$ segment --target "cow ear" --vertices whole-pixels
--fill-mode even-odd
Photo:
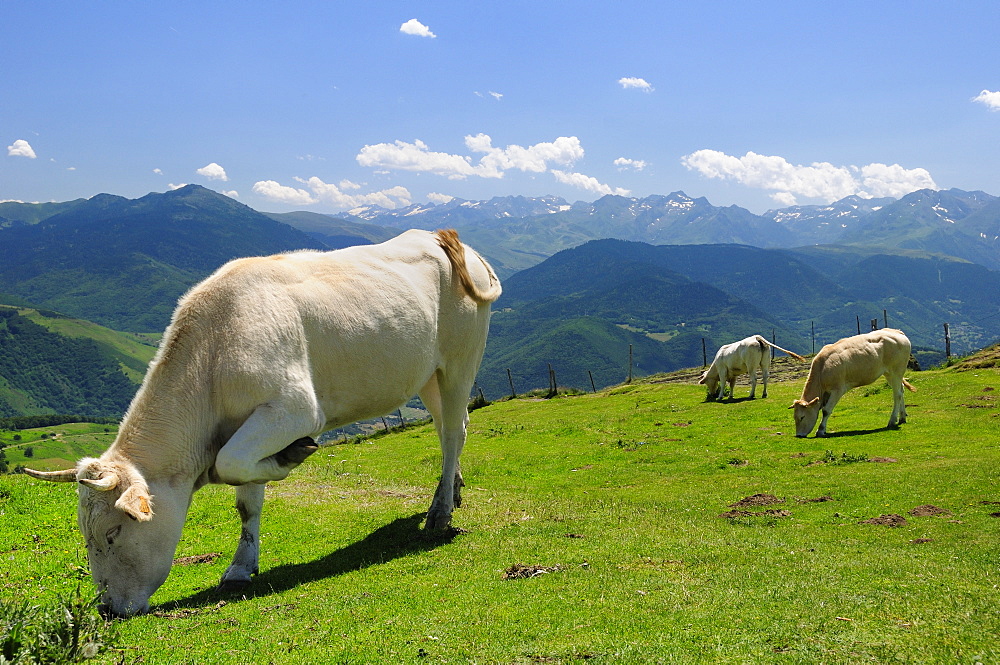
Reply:
[[[137,521],[144,522],[149,521],[153,518],[153,513],[151,507],[151,497],[143,484],[133,484],[125,491],[115,504],[116,508],[121,510]]]

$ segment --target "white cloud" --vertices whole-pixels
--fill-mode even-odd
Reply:
[[[860,168],[860,181],[863,188],[858,194],[864,198],[877,197],[892,197],[899,198],[919,189],[938,189],[936,184],[927,170],[922,168],[905,169],[898,164],[888,165],[880,163],[872,163]]]
[[[790,164],[784,157],[760,155],[750,151],[741,157],[730,156],[719,151],[703,149],[682,157],[681,161],[684,166],[707,177],[735,181],[746,186],[777,191],[771,198],[786,205],[794,205],[796,196],[818,199],[829,203],[851,195],[857,195],[866,198],[888,196],[899,197],[921,188],[937,189],[928,171],[922,168],[906,169],[897,164],[889,165],[874,163],[862,167],[850,166],[836,166],[827,162],[817,162],[807,166]]]
[[[8,156],[25,157],[32,159],[36,159],[36,154],[33,149],[27,141],[22,139],[19,139],[14,141],[12,145],[7,146],[8,152]]]
[[[238,199],[239,195],[238,191],[234,190],[223,190],[221,193],[231,198]]]
[[[158,175],[162,175],[163,174],[162,170],[158,168],[154,168],[152,172]]]
[[[495,98],[498,101],[502,99],[503,95],[504,94],[493,91],[489,91],[488,94]]]
[[[172,191],[185,187],[189,183],[179,183],[181,184],[168,183],[167,188]]]
[[[785,207],[793,206],[797,204],[796,196],[788,192],[777,192],[770,195],[773,200],[779,204]]]
[[[464,179],[470,176],[486,178],[502,178],[507,170],[515,169],[527,172],[545,173],[551,163],[567,166],[582,158],[584,152],[577,137],[559,137],[551,142],[543,142],[530,146],[509,145],[505,148],[494,147],[490,136],[481,133],[464,137],[466,146],[471,152],[484,154],[475,164],[472,157],[432,151],[420,140],[410,143],[398,140],[391,144],[385,143],[364,146],[356,157],[359,165],[386,170],[401,170],[433,173],[453,179]]]
[[[623,77],[618,80],[618,83],[625,89],[634,88],[642,90],[645,92],[652,92],[654,89],[645,79],[636,77]]]
[[[427,194],[427,199],[435,203],[441,204],[445,204],[449,202],[454,199],[454,197],[446,194],[432,192]]]
[[[344,189],[359,189],[360,185],[344,180],[339,185],[325,182],[315,176],[305,180],[297,177],[296,180],[306,186],[309,190],[282,185],[274,180],[260,181],[254,184],[253,189],[254,193],[276,202],[291,205],[312,205],[322,203],[327,203],[339,209],[348,209],[364,205],[378,205],[385,208],[394,208],[409,205],[412,199],[410,193],[406,188],[399,186],[376,192],[361,194],[347,194]]]
[[[365,205],[376,205],[390,209],[410,205],[412,198],[409,191],[405,187],[399,186],[376,192],[364,194],[347,194],[337,185],[330,183],[326,183],[319,178],[314,176],[303,182],[312,190],[319,202],[325,202],[342,209],[347,209]]]
[[[1000,91],[990,91],[984,89],[980,94],[972,99],[972,101],[981,103],[988,107],[991,111],[1000,111]]]
[[[579,173],[562,171],[553,169],[552,173],[559,182],[602,195],[607,195],[612,194],[620,196],[626,196],[630,194],[629,190],[621,188],[613,188],[605,184],[600,183],[596,178]]]
[[[228,181],[229,179],[223,167],[216,163],[213,162],[205,166],[196,170],[197,174],[208,178],[214,180]]]
[[[648,164],[642,160],[637,160],[621,157],[614,160],[613,164],[621,170],[631,169],[637,171],[642,171]]]
[[[273,180],[257,181],[251,189],[254,193],[274,201],[292,205],[306,205],[315,204],[317,201],[308,191],[283,185]]]
[[[425,25],[416,19],[414,18],[407,21],[400,26],[400,32],[411,35],[432,38],[436,38],[436,35]]]
[[[452,178],[464,178],[470,175],[476,175],[475,170],[467,157],[438,152],[432,152],[424,142],[416,140],[413,144],[398,140],[392,144],[384,143],[372,145],[365,145],[355,158],[361,166],[384,169],[434,173]]]

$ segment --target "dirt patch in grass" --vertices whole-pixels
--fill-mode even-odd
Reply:
[[[170,612],[161,611],[151,612],[151,615],[161,618],[176,619],[189,618],[200,614],[204,612],[211,612],[218,611],[228,603],[224,600],[211,607],[201,608],[185,608]]]
[[[911,544],[924,544],[928,543],[933,542],[933,539],[929,538],[918,538],[910,541]]]
[[[221,556],[221,553],[207,553],[205,554],[181,557],[180,557],[173,560],[173,565],[177,565],[181,566],[211,563]]]
[[[868,462],[879,463],[898,463],[898,458],[876,456],[869,458]]]
[[[800,503],[814,503],[831,501],[835,500],[829,495],[824,495],[824,496],[813,498],[797,498],[796,500]]]
[[[953,515],[951,511],[928,504],[918,506],[910,510],[908,514],[915,517],[938,516],[938,515],[947,516]]]
[[[722,518],[733,519],[743,517],[757,517],[761,516],[772,517],[787,517],[791,516],[791,511],[783,509],[769,509],[762,511],[753,511],[737,509],[722,513],[717,517]]]
[[[892,527],[898,527],[906,525],[907,521],[903,516],[896,514],[884,514],[878,517],[860,521],[859,524],[868,524]]]
[[[732,508],[741,508],[753,506],[764,506],[784,503],[785,499],[779,498],[771,494],[759,493],[744,498],[729,505]]]
[[[506,580],[523,579],[531,578],[561,570],[561,566],[548,566],[534,565],[514,564],[503,572],[502,579]]]

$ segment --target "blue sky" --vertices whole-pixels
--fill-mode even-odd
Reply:
[[[758,212],[787,205],[829,202],[850,194],[899,196],[920,187],[978,189],[1000,196],[1000,13],[993,2],[545,2],[357,2],[350,0],[315,2],[61,2],[0,0],[0,73],[0,200],[63,201],[107,192],[132,198],[194,182],[228,194],[259,210],[337,212],[372,203],[390,206],[520,194],[592,201],[609,192],[639,197],[677,191]]]

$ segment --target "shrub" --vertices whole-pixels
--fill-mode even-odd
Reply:
[[[90,598],[82,596],[78,587],[74,592],[43,604],[30,599],[19,601],[8,599],[0,599],[0,663],[75,663],[94,657],[114,639],[114,625],[101,619],[96,610],[97,596]]]

